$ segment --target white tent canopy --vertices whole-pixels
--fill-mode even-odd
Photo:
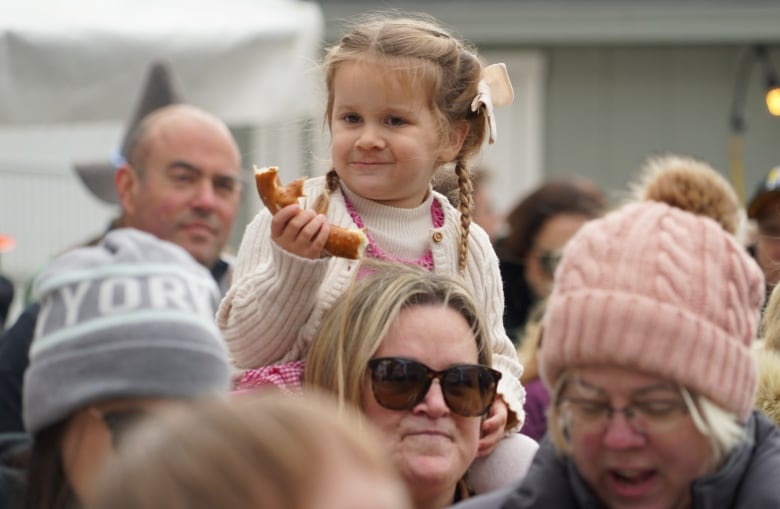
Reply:
[[[167,60],[181,82],[186,100],[213,112],[231,124],[260,125],[310,112],[319,102],[310,92],[323,31],[322,15],[318,4],[294,0],[50,0],[0,0],[0,126],[126,120],[140,90],[149,64],[155,60]]]
[[[2,254],[2,270],[19,288],[54,255],[102,231],[117,209],[98,200],[87,190],[73,170],[74,160],[107,160],[120,141],[141,95],[152,62],[164,61],[172,71],[184,101],[210,111],[241,131],[245,168],[257,162],[279,164],[291,171],[300,171],[305,161],[300,119],[319,118],[322,105],[316,64],[321,46],[324,23],[319,4],[293,0],[0,0],[0,234],[12,235],[17,241],[15,250]],[[257,207],[247,201],[247,209]]]

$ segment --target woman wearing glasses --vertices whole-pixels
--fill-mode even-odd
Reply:
[[[306,385],[323,388],[336,394],[340,400],[353,404],[383,433],[386,449],[403,477],[416,508],[440,509],[468,496],[468,487],[462,478],[478,454],[481,420],[492,404],[501,374],[490,368],[490,349],[482,319],[470,293],[454,279],[410,267],[394,265],[378,265],[374,274],[360,281],[346,293],[327,315],[307,357],[304,378]],[[537,445],[515,433],[522,455],[502,459],[501,446],[489,456],[497,471],[504,459],[515,465],[514,478],[521,478]]]
[[[510,493],[468,501],[462,508],[715,508],[780,507],[780,488],[776,480],[780,465],[780,430],[765,416],[751,409],[758,375],[751,346],[755,336],[764,292],[762,271],[734,238],[739,204],[730,185],[709,166],[694,160],[669,156],[649,161],[642,199],[583,227],[566,248],[545,315],[540,360],[541,373],[552,394],[549,421],[549,441],[544,441],[523,484]]]

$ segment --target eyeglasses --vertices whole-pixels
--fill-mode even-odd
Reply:
[[[601,434],[605,432],[614,415],[618,413],[622,414],[636,432],[647,435],[662,434],[673,429],[681,417],[688,414],[687,406],[683,400],[669,399],[656,399],[633,402],[621,408],[614,407],[607,403],[585,398],[566,397],[561,400],[562,414],[567,423],[571,425],[570,430],[592,434]]]
[[[127,431],[148,415],[147,412],[137,408],[133,408],[117,410],[102,410],[93,406],[88,409],[92,415],[102,420],[109,431],[111,435],[112,445],[115,449],[119,446],[122,436],[126,435]]]
[[[371,359],[368,364],[372,383],[372,391],[377,402],[384,407],[393,410],[409,410],[421,402],[428,392],[434,379],[439,380],[445,402],[450,410],[459,415],[466,417],[482,416],[489,408],[495,399],[498,381],[501,377],[501,373],[485,366],[470,364],[462,364],[453,366],[441,371],[436,371],[419,362],[405,358],[387,357]]]

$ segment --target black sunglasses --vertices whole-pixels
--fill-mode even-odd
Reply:
[[[111,435],[112,445],[115,449],[119,447],[122,436],[126,434],[128,430],[134,426],[145,417],[147,416],[147,412],[140,409],[102,410],[94,406],[90,408],[90,412],[104,422]]]
[[[455,365],[441,371],[436,371],[421,363],[407,358],[387,357],[369,360],[368,367],[371,377],[373,394],[377,402],[384,407],[393,410],[409,410],[422,401],[428,392],[434,379],[439,379],[444,399],[448,407],[456,414],[467,417],[475,417],[485,414],[495,399],[498,382],[502,373],[485,366],[472,364]]]

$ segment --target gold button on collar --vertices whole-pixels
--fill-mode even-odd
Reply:
[[[439,243],[441,242],[443,238],[443,234],[440,232],[434,232],[432,235],[432,239],[435,243]]]

